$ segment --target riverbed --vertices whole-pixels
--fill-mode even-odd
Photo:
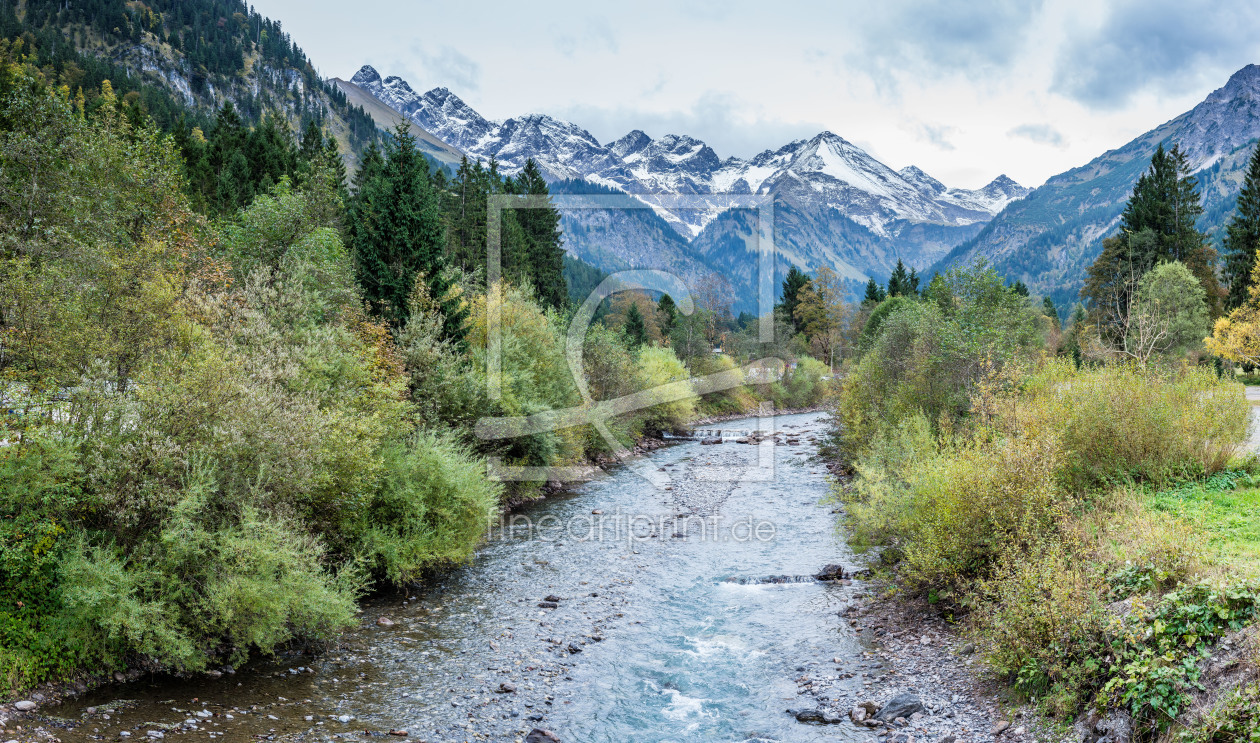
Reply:
[[[513,522],[496,529],[473,561],[420,588],[379,596],[365,604],[361,626],[346,634],[337,648],[317,656],[292,654],[212,677],[183,679],[161,676],[103,689],[39,714],[62,741],[157,739],[329,741],[381,736],[414,741],[516,740],[535,728],[551,729],[562,741],[800,741],[873,739],[875,732],[852,724],[806,725],[786,710],[821,703],[849,707],[888,675],[867,639],[845,617],[865,589],[860,581],[819,581],[811,577],[829,563],[852,567],[856,561],[839,534],[827,470],[814,456],[826,423],[818,413],[721,423],[723,444],[677,443],[587,484],[515,511]],[[763,426],[780,432],[778,443],[735,443],[739,434]],[[804,677],[827,679],[825,697],[801,690]]]

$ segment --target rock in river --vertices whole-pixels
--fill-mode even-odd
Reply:
[[[824,710],[820,709],[794,710],[789,708],[788,713],[793,715],[798,722],[814,724],[839,724],[843,719],[837,715],[833,715]]]
[[[822,568],[819,572],[814,575],[816,579],[821,581],[842,580],[845,576],[845,572],[843,566],[836,564],[828,564]]]
[[[539,728],[533,728],[525,739],[525,743],[561,743],[560,738],[554,733],[548,730]]]

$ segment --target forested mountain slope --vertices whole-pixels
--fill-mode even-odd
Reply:
[[[279,115],[291,132],[301,132],[312,122],[337,139],[339,150],[353,169],[359,152],[378,135],[376,123],[360,106],[352,104],[336,85],[324,81],[298,45],[284,32],[281,23],[263,17],[240,0],[149,0],[143,3],[120,0],[27,0],[0,7],[0,37],[21,41],[50,80],[68,88],[72,96],[83,89],[88,107],[93,105],[92,95],[107,78],[120,96],[132,95],[161,128],[171,131],[181,119],[189,126],[206,129],[217,109],[230,102],[246,126],[261,123],[267,114]]]
[[[1049,179],[1047,183],[1005,208],[977,236],[953,249],[935,268],[940,270],[984,256],[1009,278],[1023,280],[1033,291],[1051,296],[1060,307],[1075,302],[1087,269],[1101,251],[1101,240],[1117,231],[1119,217],[1138,177],[1147,169],[1152,154],[1159,143],[1180,145],[1200,183],[1205,211],[1198,224],[1219,244],[1236,199],[1251,148],[1260,133],[1260,66],[1250,65],[1236,72],[1227,83],[1190,111],[1085,164]]]

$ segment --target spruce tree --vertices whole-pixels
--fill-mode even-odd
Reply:
[[[1043,298],[1043,311],[1048,318],[1050,318],[1053,324],[1056,329],[1061,329],[1061,322],[1055,305],[1052,299],[1048,296]]]
[[[897,264],[889,279],[887,287],[887,295],[891,297],[901,296],[905,296],[911,293],[908,274],[904,264],[899,258]]]
[[[886,298],[886,292],[873,278],[869,278],[862,304],[868,307],[878,304]]]
[[[943,313],[950,313],[954,308],[954,293],[941,274],[937,273],[932,278],[923,292],[923,298],[927,301],[936,303]]]
[[[543,199],[548,206],[542,208],[534,207],[517,210],[515,216],[524,234],[526,241],[526,253],[525,258],[536,295],[544,305],[557,309],[565,308],[568,303],[568,292],[563,275],[563,261],[562,232],[560,228],[560,213],[551,205],[548,187],[535,161],[529,158],[522,170],[513,181],[513,192]]]
[[[658,303],[658,311],[661,316],[661,320],[662,332],[667,336],[671,333],[677,320],[678,310],[675,302],[669,294],[664,293]]]
[[[396,327],[401,327],[407,320],[410,299],[419,275],[423,275],[429,295],[442,311],[444,336],[462,341],[466,313],[451,295],[451,286],[443,253],[444,238],[437,194],[431,184],[428,164],[407,127],[401,123],[394,130],[392,139],[387,145],[383,164],[370,166],[374,169],[363,178],[348,210],[350,241],[354,254],[357,276],[365,298],[374,311]]]
[[[782,283],[782,300],[780,306],[791,324],[795,332],[799,333],[801,329],[801,323],[796,317],[796,308],[799,302],[799,293],[810,284],[809,276],[794,265],[791,266]]]
[[[1127,310],[1137,283],[1144,274],[1160,262],[1182,261],[1204,287],[1211,314],[1219,314],[1223,294],[1215,273],[1216,252],[1208,243],[1206,235],[1197,228],[1197,221],[1202,212],[1196,179],[1189,175],[1188,161],[1178,146],[1166,151],[1161,143],[1153,153],[1149,168],[1138,180],[1122,215],[1120,234],[1104,240],[1102,252],[1089,269],[1081,295],[1090,305],[1091,322],[1101,329],[1104,336],[1125,332]],[[1113,342],[1120,340],[1117,336],[1108,339]]]
[[[1258,145],[1251,156],[1241,191],[1237,200],[1236,210],[1228,225],[1224,244],[1226,251],[1224,275],[1228,288],[1227,309],[1237,308],[1245,302],[1251,282],[1251,274],[1256,262],[1257,250],[1260,246],[1260,145]]]
[[[647,343],[648,338],[646,325],[643,317],[636,304],[631,303],[627,312],[625,324],[625,334],[629,343],[632,347],[637,348]]]

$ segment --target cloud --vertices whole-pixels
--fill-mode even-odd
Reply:
[[[1233,71],[1251,61],[1260,45],[1260,9],[1253,3],[1236,3],[1223,0],[1120,0],[1111,9],[1100,27],[1072,38],[1061,48],[1055,64],[1052,91],[1096,109],[1119,109],[1126,105],[1134,94],[1148,90],[1166,94],[1181,94],[1200,88],[1206,80],[1218,79],[1226,71]]]
[[[420,84],[423,91],[441,84],[459,91],[474,91],[480,88],[481,68],[478,63],[452,47],[444,46],[434,50],[419,46],[414,46],[413,51],[419,58],[423,66],[423,75],[405,79],[414,85]]]
[[[949,141],[949,137],[956,133],[957,129],[951,126],[944,125],[920,124],[918,136],[927,141],[939,149],[946,151],[951,151],[955,149],[954,144]]]
[[[972,0],[966,3],[924,3],[911,0],[893,0],[869,5],[865,11],[852,13],[846,20],[856,33],[854,47],[846,56],[847,65],[865,70],[879,83],[895,86],[898,75],[938,77],[942,74],[960,72],[974,76],[1007,64],[1022,50],[1025,35],[1041,8],[1044,0]]]
[[[611,142],[633,129],[641,129],[655,138],[668,134],[690,135],[707,143],[723,158],[731,156],[750,157],[764,151],[768,144],[776,148],[790,141],[809,138],[828,128],[821,123],[784,121],[767,115],[761,107],[743,100],[730,93],[708,90],[689,107],[680,107],[667,111],[647,111],[633,107],[601,107],[578,104],[555,111],[557,115],[586,128],[602,142]]]
[[[615,32],[605,19],[588,19],[576,27],[567,27],[553,26],[551,30],[554,48],[565,57],[572,58],[580,51],[610,52],[616,54],[619,50],[619,45]]]
[[[1019,125],[1008,131],[1008,136],[1023,138],[1039,144],[1045,144],[1059,148],[1063,148],[1067,146],[1066,140],[1062,133],[1049,124],[1036,124],[1028,123]]]

